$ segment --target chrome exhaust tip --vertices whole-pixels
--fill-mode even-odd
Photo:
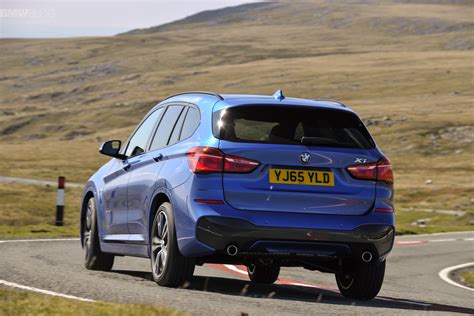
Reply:
[[[238,247],[235,245],[232,244],[230,245],[226,248],[226,251],[229,256],[233,256],[237,255],[238,251]]]
[[[361,256],[363,262],[364,261],[366,263],[370,262],[371,260],[372,262],[373,257],[372,253],[369,251],[364,251]]]

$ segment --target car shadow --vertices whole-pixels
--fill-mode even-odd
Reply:
[[[439,311],[455,313],[474,314],[474,309],[452,305],[441,304],[425,301],[417,301],[406,298],[399,298],[379,296],[370,301],[352,300],[345,298],[337,292],[329,290],[304,286],[275,284],[268,285],[262,284],[256,284],[249,281],[238,279],[220,277],[200,276],[195,276],[181,288],[189,290],[208,292],[228,295],[267,299],[280,299],[296,301],[302,301],[314,304],[329,304],[359,306],[378,308],[400,309],[418,311]],[[140,271],[118,270],[112,270],[111,273],[116,273],[123,274],[147,280],[153,282],[151,273]]]

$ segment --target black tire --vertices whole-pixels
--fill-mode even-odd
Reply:
[[[369,263],[359,262],[357,263],[353,272],[347,273],[336,274],[336,279],[339,290],[344,297],[351,299],[370,300],[377,296],[382,286],[384,278],[386,263],[385,259],[383,262],[373,262]]]
[[[252,282],[258,283],[269,284],[273,284],[278,278],[280,271],[280,266],[276,265],[263,265],[258,263],[256,264],[252,264],[247,266],[247,270],[249,278]]]
[[[178,287],[183,285],[187,280],[191,279],[194,272],[195,263],[193,258],[187,258],[182,255],[178,248],[175,229],[175,225],[172,206],[169,202],[164,202],[158,209],[155,215],[150,235],[150,258],[153,280],[161,286],[172,287]]]
[[[85,267],[90,270],[111,271],[114,261],[114,255],[108,254],[101,251],[100,246],[97,224],[97,212],[95,198],[91,197],[87,202],[87,205],[84,223],[81,228],[82,230],[82,236],[84,236],[83,243],[83,247],[85,256],[84,261]]]

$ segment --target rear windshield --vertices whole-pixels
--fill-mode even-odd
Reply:
[[[361,121],[355,114],[345,111],[295,106],[237,106],[214,112],[213,117],[213,132],[215,137],[232,142],[244,142],[278,144],[300,144],[329,147],[337,147],[367,149],[374,147],[374,143],[369,133]]]

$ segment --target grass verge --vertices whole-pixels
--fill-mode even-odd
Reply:
[[[140,315],[154,315],[159,316],[186,315],[169,308],[160,307],[152,305],[126,304],[118,304],[99,302],[90,303],[77,301],[56,297],[47,296],[34,293],[11,290],[0,288],[0,314],[3,315],[89,315],[123,315],[121,316],[131,315],[135,316]]]
[[[0,196],[2,197],[0,205],[0,238],[37,237],[70,237],[79,235],[79,212],[82,193],[81,189],[66,188],[65,201],[64,226],[60,227],[55,226],[56,198],[56,188],[44,186],[32,186],[16,184],[2,184],[0,187]]]
[[[462,282],[466,285],[470,287],[474,288],[474,271],[467,271],[469,272],[464,272],[462,275]]]
[[[438,233],[442,232],[465,231],[469,231],[474,230],[474,226],[470,223],[474,220],[474,214],[469,212],[462,216],[451,215],[435,213],[436,212],[430,212],[411,210],[398,210],[395,215],[396,219],[396,225],[397,235],[417,234]],[[423,224],[415,224],[418,222]]]

